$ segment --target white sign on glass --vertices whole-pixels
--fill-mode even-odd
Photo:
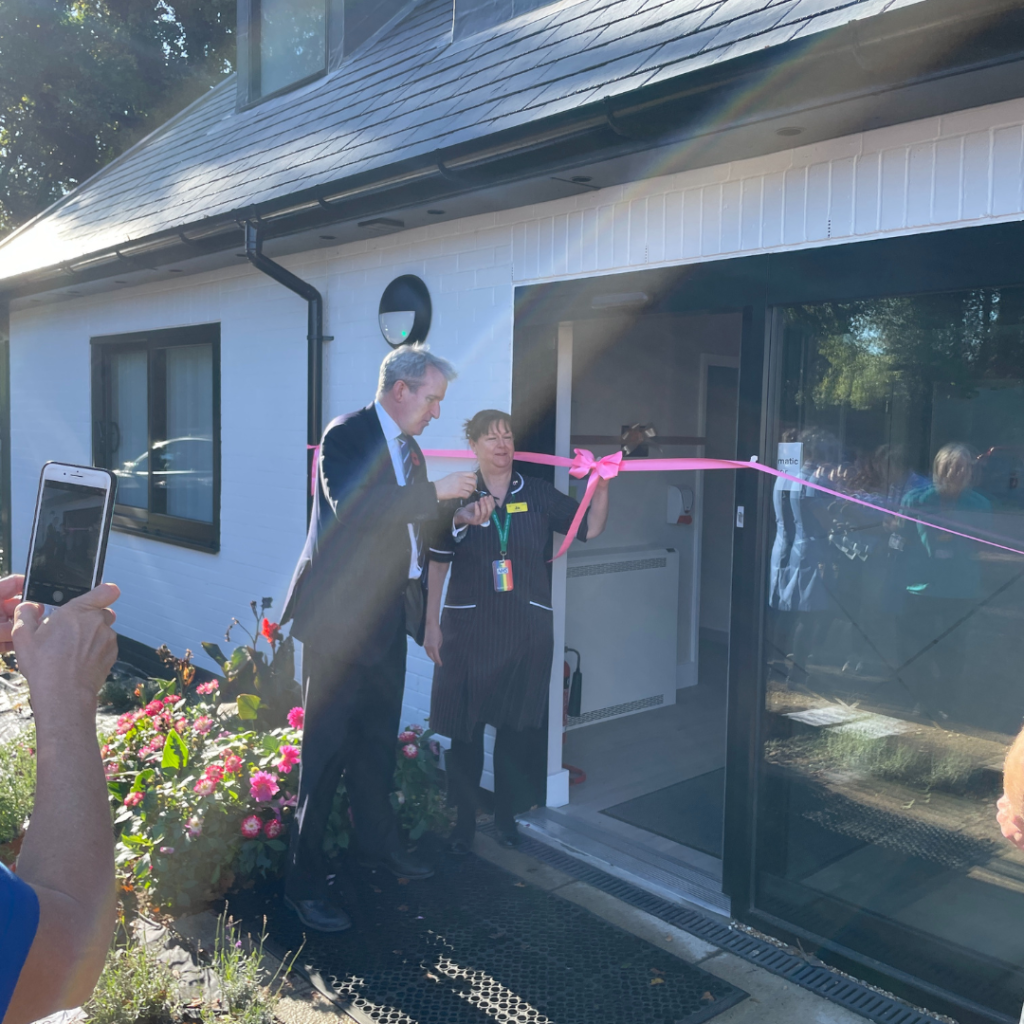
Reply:
[[[798,476],[803,462],[803,442],[786,442],[778,444],[776,469],[794,476]],[[786,491],[801,491],[801,484],[795,481],[778,478],[778,489]]]

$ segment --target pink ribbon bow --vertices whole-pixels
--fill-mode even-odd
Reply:
[[[600,479],[610,480],[616,477],[619,473],[624,454],[620,451],[596,459],[591,451],[577,448],[568,473],[575,478],[588,477],[585,492],[570,526],[557,553],[553,556],[553,560],[562,556],[568,549],[577,535],[582,519],[590,505],[596,487]]]

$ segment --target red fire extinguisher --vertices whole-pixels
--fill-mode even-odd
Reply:
[[[567,661],[563,662],[563,730],[568,723],[568,717],[578,717],[581,709],[581,690],[582,686],[581,659],[579,651],[566,647],[566,652],[576,654],[577,661],[574,672]],[[578,785],[586,781],[586,773],[578,767],[563,763],[563,768],[569,772],[569,786]],[[563,731],[563,743],[566,735]]]

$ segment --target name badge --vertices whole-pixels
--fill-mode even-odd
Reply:
[[[494,587],[495,591],[502,592],[512,591],[513,587],[513,580],[511,560],[506,558],[495,560],[492,564]]]
[[[518,503],[510,503],[506,505],[506,512],[510,514],[512,513],[525,512],[529,510],[526,502],[520,502]]]

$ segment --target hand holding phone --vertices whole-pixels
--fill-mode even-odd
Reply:
[[[32,531],[29,560],[24,581],[24,600],[58,607],[92,590],[101,580],[106,548],[116,491],[116,477],[109,470],[51,462],[43,466]]]

